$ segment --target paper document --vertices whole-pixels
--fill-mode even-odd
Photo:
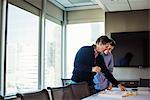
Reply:
[[[120,98],[130,96],[136,96],[138,94],[134,91],[101,91],[100,93],[99,91],[99,96],[106,97],[116,98]]]

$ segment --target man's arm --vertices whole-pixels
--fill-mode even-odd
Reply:
[[[98,55],[98,57],[96,59],[96,65],[100,67],[101,67],[101,72],[105,74],[104,75],[112,84],[116,85],[120,84],[119,83],[110,72],[107,68],[105,64],[104,59],[102,56],[103,55]]]

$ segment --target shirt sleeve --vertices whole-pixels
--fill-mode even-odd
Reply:
[[[105,74],[104,75],[112,84],[116,85],[120,84],[119,83],[110,72],[107,68],[105,64],[103,56],[99,55],[96,59],[96,65],[100,67],[101,67],[101,72]]]
[[[108,68],[111,73],[113,72],[114,62],[113,56],[114,55],[110,54],[110,61],[108,65]]]

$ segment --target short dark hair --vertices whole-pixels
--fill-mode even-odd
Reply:
[[[100,36],[96,41],[96,43],[102,42],[100,43],[105,44],[112,42],[111,41],[107,36],[103,35],[104,36]]]
[[[115,47],[116,46],[116,42],[112,39],[109,40],[111,40],[110,45]]]

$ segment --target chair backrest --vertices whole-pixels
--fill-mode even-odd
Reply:
[[[4,100],[4,97],[0,95],[0,100]]]
[[[74,97],[75,98],[77,99],[75,100],[81,100],[81,99],[90,95],[90,92],[89,87],[87,82],[79,82],[81,83],[71,84],[70,84]]]
[[[140,78],[140,82],[139,82],[141,87],[150,87],[150,79],[144,79]]]
[[[47,89],[51,91],[52,100],[74,100],[73,97],[72,91],[70,85],[62,87],[57,87],[53,88],[49,87]]]
[[[70,84],[71,83],[71,79],[67,79],[61,78],[63,86],[66,86]]]
[[[46,89],[42,89],[44,90],[34,92],[19,94],[20,93],[16,94],[17,98],[17,100],[50,100],[48,92]]]

